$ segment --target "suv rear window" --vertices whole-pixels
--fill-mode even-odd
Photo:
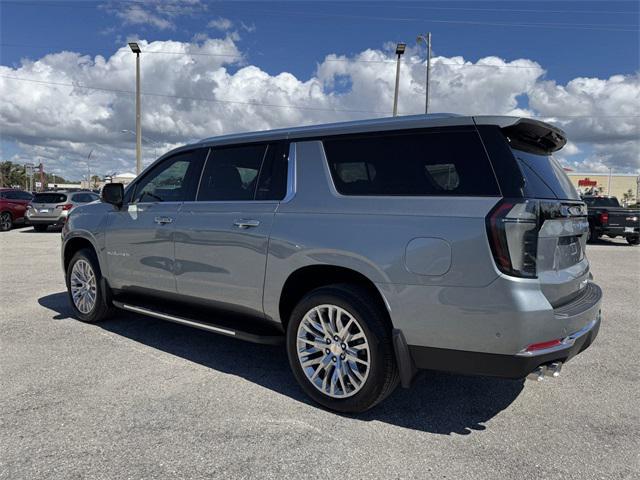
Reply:
[[[32,201],[34,203],[59,203],[66,202],[67,198],[67,194],[55,193],[36,193]]]
[[[498,196],[499,190],[494,174],[479,137],[475,131],[430,131],[407,133],[402,132],[370,134],[356,137],[334,137],[323,142],[331,173],[338,192],[345,195],[381,195],[428,196],[447,195]]]
[[[580,196],[563,169],[557,161],[550,155],[540,155],[513,149],[513,154],[517,159],[525,180],[524,193],[526,197],[535,198],[564,199],[580,200]]]

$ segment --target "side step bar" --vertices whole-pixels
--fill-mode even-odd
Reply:
[[[242,340],[254,343],[273,345],[279,345],[284,344],[284,335],[258,335],[251,333],[232,329],[204,322],[194,319],[190,319],[152,310],[148,308],[128,304],[117,301],[113,301],[113,305],[121,309],[167,321],[189,326],[207,331],[232,337]]]

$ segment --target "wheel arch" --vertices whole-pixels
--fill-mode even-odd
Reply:
[[[358,285],[366,290],[383,313],[389,329],[393,329],[389,307],[383,295],[373,281],[363,274],[355,270],[342,266],[321,264],[323,265],[308,265],[300,268],[290,273],[283,285],[279,299],[278,311],[282,325],[286,331],[290,315],[298,302],[309,292],[320,287],[335,284],[345,284]]]
[[[84,248],[89,248],[94,251],[101,270],[104,275],[104,269],[100,261],[100,257],[98,254],[98,250],[92,241],[83,236],[76,236],[65,241],[63,249],[63,266],[65,273],[69,264],[75,253]]]

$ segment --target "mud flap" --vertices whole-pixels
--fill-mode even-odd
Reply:
[[[417,369],[412,358],[403,333],[400,329],[393,329],[392,334],[392,338],[396,361],[399,372],[401,386],[404,388],[409,388],[416,373],[417,373]]]

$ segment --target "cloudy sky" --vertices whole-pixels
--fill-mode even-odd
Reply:
[[[0,160],[44,162],[46,170],[76,179],[86,173],[88,152],[92,171],[100,175],[135,170],[134,135],[123,130],[135,130],[135,57],[125,43],[135,39],[142,47],[143,156],[146,164],[166,150],[197,139],[227,133],[391,115],[395,74],[394,47],[398,40],[408,44],[401,71],[399,114],[406,115],[424,112],[425,50],[414,42],[417,32],[433,31],[431,111],[467,114],[508,114],[538,117],[555,123],[567,132],[571,141],[559,155],[565,165],[579,171],[640,172],[640,87],[638,1],[560,1],[430,2],[340,2],[206,2],[199,0],[103,2],[25,1],[0,2]]]

